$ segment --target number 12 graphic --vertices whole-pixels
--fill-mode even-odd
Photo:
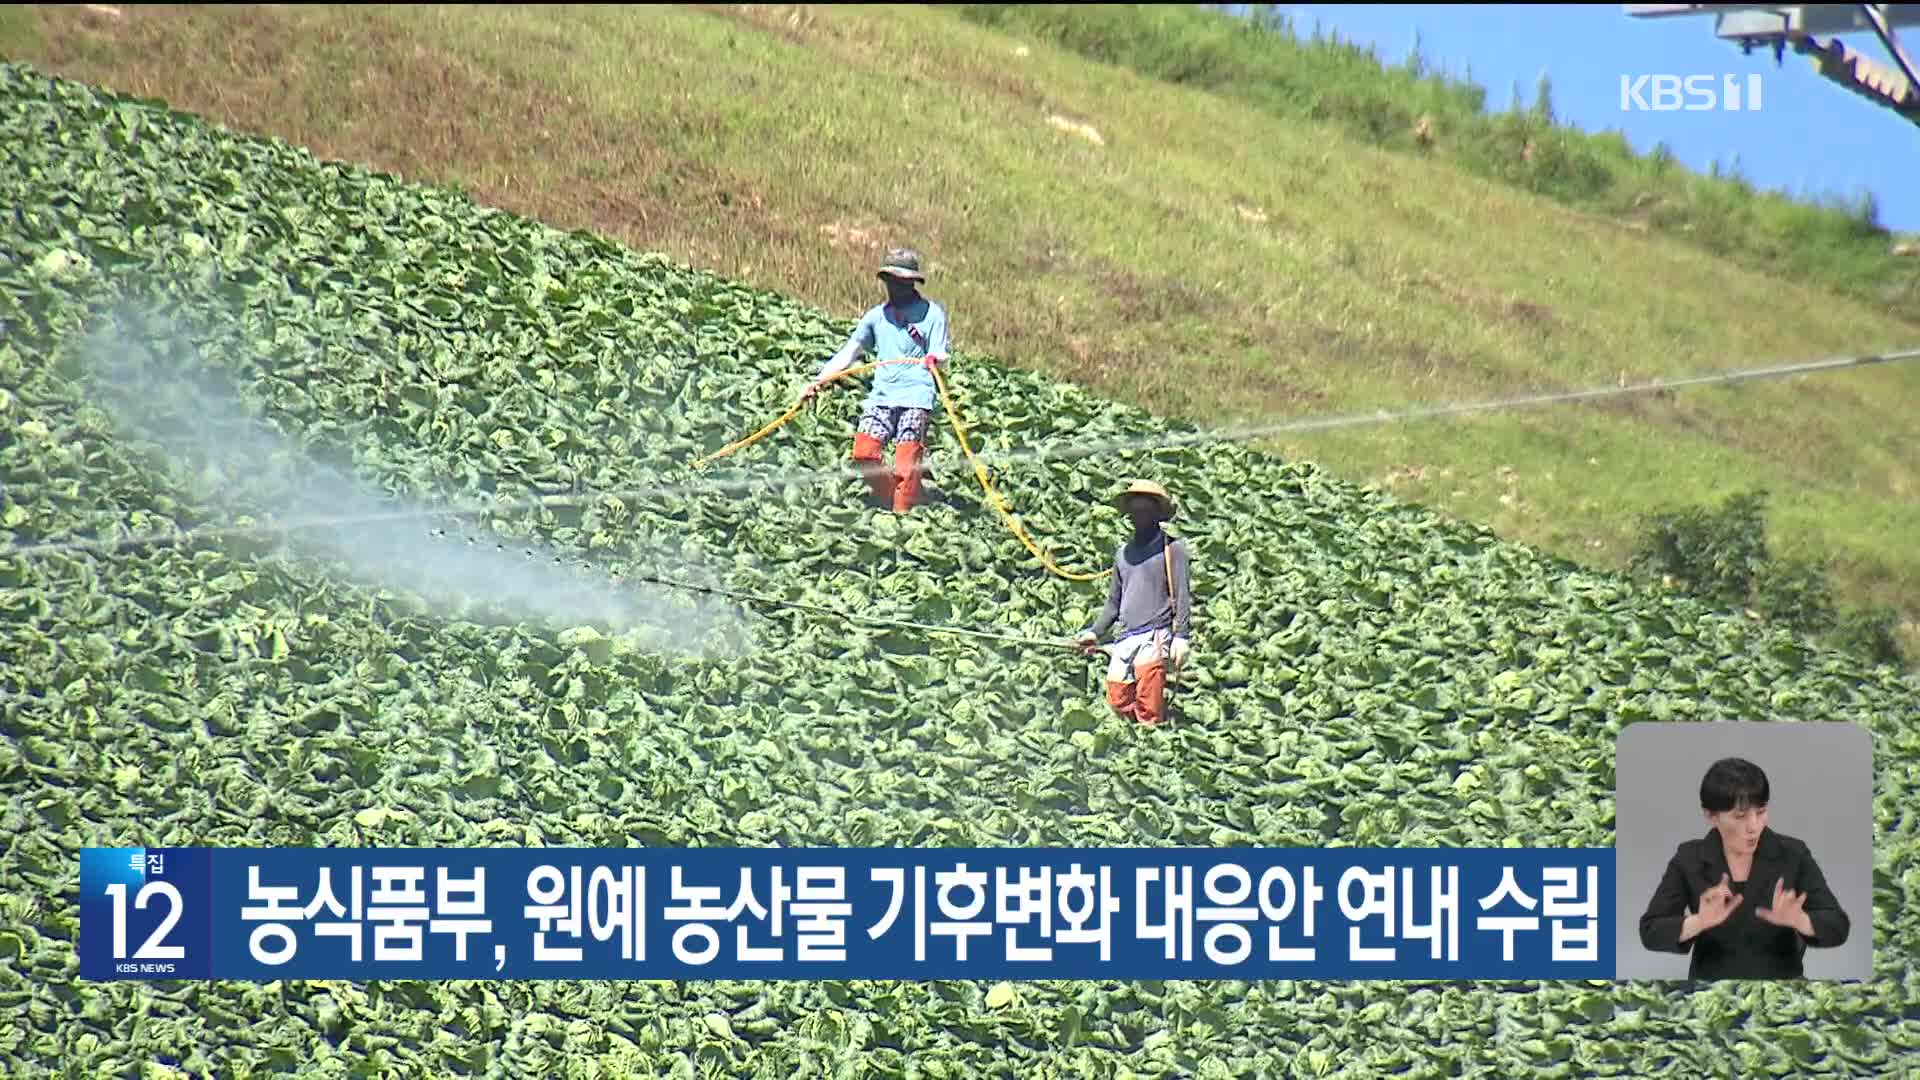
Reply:
[[[159,925],[141,946],[134,959],[141,960],[184,959],[184,946],[160,944],[181,917],[182,898],[175,886],[166,881],[149,881],[142,886],[134,900],[134,908],[144,911],[155,895],[168,900],[168,912]],[[113,931],[113,959],[126,959],[127,884],[115,882],[106,886],[105,891],[114,902]]]

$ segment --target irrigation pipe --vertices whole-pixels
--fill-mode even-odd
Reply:
[[[939,624],[855,615],[841,609],[792,601],[781,598],[683,582],[642,574],[614,574],[615,580],[626,578],[670,588],[719,596],[753,605],[778,607],[831,617],[847,623],[952,635],[1026,645],[1065,649],[1073,648],[1075,642],[1066,638],[1042,638]]]
[[[1420,420],[1482,412],[1630,396],[1691,387],[1820,373],[1920,358],[1920,348],[1594,389],[1287,421],[1255,426],[1121,440],[1112,440],[968,455],[973,464],[1078,460],[1110,453],[1158,451],[1205,444],[1251,441],[1287,433]],[[78,540],[48,541],[0,546],[0,559],[86,552],[111,553],[130,548],[177,544],[232,537],[255,537],[344,525],[465,517],[585,504],[608,498],[635,499],[750,490],[766,481],[744,477],[732,480],[712,480],[580,493],[552,493],[470,507],[411,508],[378,513],[326,516],[276,523],[197,528],[161,533]],[[747,438],[701,460],[703,465],[758,441],[800,412],[803,402]],[[845,468],[804,472],[782,471],[786,482],[825,482],[855,475]],[[924,472],[933,466],[925,461],[918,467]],[[865,368],[838,373],[842,377]]]
[[[1067,638],[1043,638],[940,624],[853,614],[843,609],[791,600],[766,594],[747,592],[635,572],[613,571],[609,575],[614,582],[635,581],[687,592],[716,596],[750,605],[781,608],[830,617],[850,624],[921,631],[1050,648],[1073,648],[1077,643]],[[579,567],[593,569],[586,559],[561,557],[554,558],[555,563],[572,562]],[[431,535],[437,539],[446,537],[444,530],[435,530]],[[467,544],[481,543],[476,537],[466,536]],[[532,550],[525,550],[529,558],[533,556]],[[496,548],[504,550],[505,545],[496,544]]]

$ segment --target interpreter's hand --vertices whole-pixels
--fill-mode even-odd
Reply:
[[[1075,640],[1075,644],[1084,655],[1093,656],[1100,652],[1097,636],[1092,631],[1083,631]]]
[[[803,402],[811,400],[827,385],[824,381],[816,380],[808,385],[802,392],[799,399]]]
[[[1789,928],[1811,936],[1811,923],[1804,911],[1805,894],[1786,888],[1783,881],[1776,880],[1770,905],[1757,909],[1755,915],[1760,920],[1774,925]]]
[[[1724,872],[1721,881],[1704,892],[1700,899],[1697,911],[1693,913],[1698,929],[1702,931],[1709,930],[1723,923],[1742,902],[1743,897],[1734,894],[1731,889],[1729,876]]]

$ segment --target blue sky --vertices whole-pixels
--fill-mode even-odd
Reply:
[[[1338,30],[1342,39],[1373,44],[1383,62],[1403,63],[1417,32],[1427,65],[1461,75],[1471,66],[1473,81],[1488,89],[1488,109],[1505,109],[1516,80],[1528,105],[1543,70],[1551,76],[1555,110],[1561,121],[1592,131],[1618,129],[1641,152],[1662,140],[1691,168],[1704,172],[1716,158],[1726,167],[1737,158],[1741,171],[1760,188],[1851,196],[1870,189],[1878,199],[1881,224],[1891,230],[1920,231],[1920,127],[1816,74],[1808,58],[1787,51],[1777,68],[1770,49],[1743,55],[1736,45],[1716,38],[1712,15],[1635,20],[1618,5],[1295,4],[1283,6],[1301,35],[1310,35],[1316,18],[1323,31]],[[1663,73],[1722,76],[1760,73],[1764,98],[1761,112],[1621,111],[1619,76]],[[1895,65],[1871,32],[1844,36],[1847,45],[1885,67]],[[1920,50],[1920,28],[1908,28],[1899,36],[1910,56]]]

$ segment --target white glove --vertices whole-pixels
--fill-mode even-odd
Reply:
[[[1171,660],[1173,667],[1177,670],[1184,667],[1189,657],[1191,649],[1188,640],[1183,637],[1175,637],[1171,644]]]

